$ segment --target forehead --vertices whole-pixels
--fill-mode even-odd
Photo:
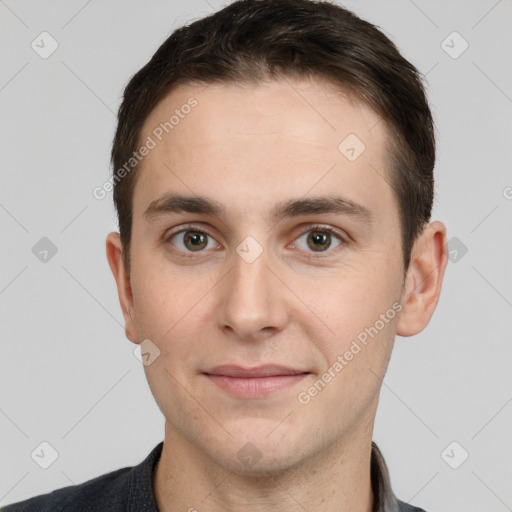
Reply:
[[[288,78],[257,84],[191,84],[178,86],[158,104],[145,121],[140,138],[143,144],[149,137],[155,144],[139,165],[140,174],[134,194],[134,216],[142,214],[142,208],[164,192],[185,192],[189,195],[214,196],[221,202],[244,205],[250,197],[255,205],[270,204],[285,196],[294,197],[302,196],[314,188],[316,193],[331,191],[334,187],[367,203],[378,197],[393,201],[386,178],[387,157],[385,124],[372,109],[326,81],[317,79],[293,80]]]

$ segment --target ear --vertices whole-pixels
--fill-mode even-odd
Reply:
[[[401,336],[412,336],[422,331],[428,324],[433,314],[439,299],[443,277],[448,261],[446,245],[446,228],[443,223],[436,221],[425,225],[422,232],[413,245],[409,267],[407,271],[402,299],[402,309],[397,327],[397,334]]]
[[[106,242],[106,253],[109,264],[117,285],[118,294],[120,303],[125,321],[125,329],[126,337],[131,341],[136,344],[140,343],[139,338],[138,331],[135,320],[132,291],[130,281],[130,276],[127,274],[123,258],[123,248],[119,233],[112,232],[107,235]]]

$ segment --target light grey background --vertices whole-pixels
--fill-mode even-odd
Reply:
[[[127,340],[115,285],[105,255],[105,235],[117,228],[111,196],[97,201],[91,191],[109,177],[109,152],[122,91],[127,82],[175,28],[222,6],[215,0],[159,1],[73,1],[61,2],[0,0],[0,101],[1,159],[0,218],[3,249],[0,254],[0,306],[1,338],[0,379],[0,505],[86,480],[121,467],[139,463],[163,437],[164,419],[152,397],[140,362],[133,356],[134,345]],[[446,222],[449,238],[457,237],[467,248],[466,255],[452,242],[458,260],[449,263],[438,309],[426,331],[413,338],[399,338],[383,385],[374,438],[386,457],[395,491],[400,498],[432,511],[512,511],[512,362],[512,249],[512,175],[511,171],[512,113],[511,33],[512,7],[510,0],[454,1],[398,0],[342,3],[383,29],[426,77],[438,135],[437,194],[433,218]],[[48,59],[42,59],[30,46],[43,30],[49,32],[60,46]],[[30,454],[45,440],[58,451],[58,459],[46,470],[36,464]],[[44,236],[56,245],[58,252],[44,264],[31,249]],[[464,449],[470,456],[457,470],[449,467],[460,461]],[[456,59],[465,42],[452,32],[457,31],[470,46]],[[459,443],[453,451],[443,452],[453,441]]]

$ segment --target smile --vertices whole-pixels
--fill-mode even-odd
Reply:
[[[225,392],[235,397],[248,399],[255,398],[262,398],[292,386],[299,382],[311,372],[278,366],[270,365],[261,366],[256,368],[246,368],[230,365],[225,365],[213,369],[204,373],[209,380],[219,388]]]

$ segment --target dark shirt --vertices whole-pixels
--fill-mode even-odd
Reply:
[[[152,450],[145,460],[136,466],[122,468],[97,477],[77,485],[69,486],[16,503],[11,504],[1,508],[0,512],[158,512],[152,486],[154,470],[161,455],[163,444],[163,440]],[[392,491],[387,467],[383,457],[376,444],[372,441],[371,472],[371,479],[374,496],[374,512],[425,512],[424,510],[407,504],[397,499]]]

